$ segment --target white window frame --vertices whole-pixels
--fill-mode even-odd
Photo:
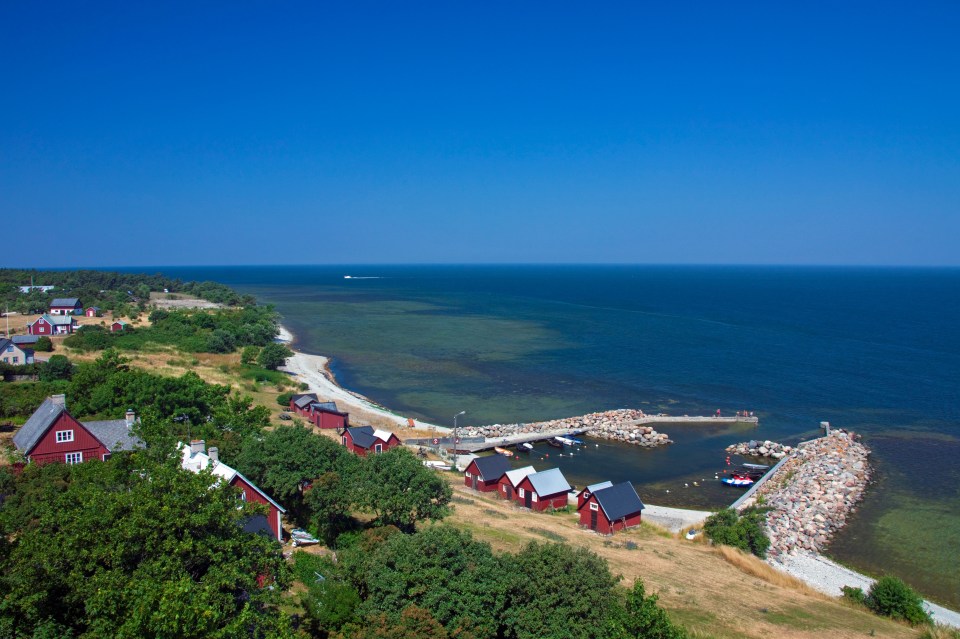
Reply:
[[[524,498],[525,496],[525,491],[523,488],[519,488],[518,491],[518,495],[520,498]]]
[[[69,465],[83,463],[83,452],[72,452],[65,454],[65,463]]]
[[[538,497],[537,493],[533,492],[531,495],[531,501],[534,502],[538,502]]]
[[[74,430],[68,430],[56,431],[55,438],[56,436],[56,443],[69,443],[74,441]]]
[[[598,504],[594,503],[590,503],[590,510],[593,511],[598,511],[599,509]]]
[[[374,449],[376,453],[382,453],[383,451],[383,444],[381,443],[376,443]]]

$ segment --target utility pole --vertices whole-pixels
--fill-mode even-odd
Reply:
[[[453,465],[455,470],[459,469],[458,468],[457,463],[458,459],[457,452],[457,447],[459,443],[457,421],[457,417],[464,415],[466,411],[462,411],[454,416],[454,436],[453,459]]]

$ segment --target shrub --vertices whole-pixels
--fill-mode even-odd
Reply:
[[[866,605],[866,595],[862,589],[858,587],[844,586],[841,588],[843,598],[853,603],[861,605]]]
[[[288,357],[294,354],[286,347],[277,343],[270,343],[263,347],[257,358],[258,364],[263,368],[274,370],[283,365]]]
[[[255,363],[261,349],[256,346],[251,345],[243,348],[241,354],[241,363],[247,365],[251,365]]]
[[[40,352],[52,352],[54,349],[52,341],[49,337],[43,336],[39,338],[34,346],[34,350]]]
[[[731,546],[764,558],[770,542],[763,528],[764,516],[768,509],[763,508],[751,507],[739,514],[733,509],[725,509],[718,512],[707,519],[704,525],[704,532],[715,543]]]
[[[294,394],[294,393],[290,392],[286,392],[278,395],[277,399],[277,403],[281,406],[285,407],[289,406],[290,401]]]
[[[62,355],[53,355],[46,364],[40,369],[39,374],[40,381],[46,382],[60,380],[69,380],[73,374],[73,365],[67,357]]]
[[[877,614],[908,622],[914,625],[928,624],[932,621],[930,615],[923,607],[922,597],[900,579],[890,576],[883,576],[872,585],[866,598],[866,605]]]

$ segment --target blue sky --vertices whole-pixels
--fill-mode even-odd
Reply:
[[[960,7],[959,3],[465,3],[105,3],[74,2],[4,2],[0,14],[0,216],[17,234],[0,255],[0,266],[355,263],[548,262],[960,265]]]

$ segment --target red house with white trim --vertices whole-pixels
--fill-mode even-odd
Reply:
[[[46,336],[71,334],[76,327],[76,321],[72,316],[66,315],[65,316],[45,314],[26,326],[29,335]]]
[[[551,507],[555,508],[562,508],[568,505],[568,497],[571,487],[559,469],[556,468],[528,475],[518,484],[515,500],[523,506],[536,511],[542,511]]]
[[[94,306],[85,309],[84,314],[87,317],[93,318],[94,317],[99,317],[101,312],[101,308]]]
[[[587,486],[577,495],[577,508],[579,509],[592,493],[602,489],[611,487],[613,485],[611,481],[606,481]]]
[[[183,468],[197,473],[209,467],[212,474],[229,485],[240,489],[241,498],[245,501],[266,505],[268,512],[266,522],[272,537],[283,543],[282,517],[286,510],[259,488],[250,480],[233,468],[219,461],[219,451],[215,446],[206,451],[205,440],[194,440],[187,444],[180,444]]]
[[[143,442],[130,432],[136,420],[133,411],[128,411],[125,419],[119,420],[80,422],[67,412],[64,395],[56,395],[45,400],[12,438],[16,447],[31,463],[60,463],[73,464],[93,460],[107,460],[113,452],[131,450],[143,446]]]
[[[505,472],[498,482],[498,496],[509,501],[513,501],[517,492],[517,487],[528,475],[537,473],[532,465]]]
[[[401,444],[401,440],[393,433],[379,429],[375,431],[371,426],[347,427],[341,438],[342,444],[350,451],[360,456],[365,456],[371,452],[375,454],[384,452]]]
[[[596,490],[586,498],[578,508],[580,525],[605,535],[612,534],[618,530],[639,526],[642,518],[642,511],[645,507],[632,484],[628,481],[623,483]]]
[[[511,468],[509,460],[502,455],[497,454],[489,456],[479,457],[472,460],[465,470],[464,479],[464,485],[481,492],[489,492],[498,491],[500,481]]]

